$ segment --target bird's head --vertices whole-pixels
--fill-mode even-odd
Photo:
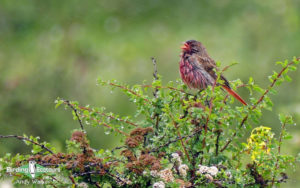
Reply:
[[[205,48],[202,44],[201,42],[194,40],[189,40],[185,42],[181,48],[183,53],[190,53],[188,54],[197,53],[201,53],[201,54],[205,52],[206,54],[206,50]]]

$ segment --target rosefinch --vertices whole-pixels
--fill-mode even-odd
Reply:
[[[209,85],[213,85],[217,79],[217,75],[214,70],[214,68],[217,69],[215,61],[209,57],[205,47],[199,42],[194,40],[186,41],[182,47],[182,51],[180,63],[180,74],[183,82],[191,88],[199,89],[200,90],[205,89]],[[219,79],[223,80],[222,87],[230,94],[242,103],[242,104],[247,105],[247,103],[235,92],[231,88],[226,78],[222,74]]]

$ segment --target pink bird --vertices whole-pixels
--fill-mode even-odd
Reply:
[[[183,82],[191,88],[197,89],[201,90],[206,88],[209,85],[213,85],[217,79],[217,75],[213,69],[217,69],[215,61],[209,57],[205,47],[202,44],[202,43],[195,40],[186,41],[182,47],[182,51],[180,63],[180,74]],[[248,104],[235,92],[231,88],[226,78],[221,74],[220,78],[223,82],[222,87],[230,94],[243,104],[246,105]]]

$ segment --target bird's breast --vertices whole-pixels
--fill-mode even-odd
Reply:
[[[182,57],[180,61],[180,74],[183,81],[183,82],[191,88],[200,89],[205,89],[208,85],[212,85],[213,83],[213,79],[204,68],[200,65],[193,64],[189,62],[189,60],[183,57]]]
[[[186,58],[181,58],[180,65],[180,74],[183,81],[183,82],[191,88],[195,88],[193,82],[193,66],[186,60],[184,59]]]

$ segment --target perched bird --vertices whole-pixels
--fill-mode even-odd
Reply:
[[[211,58],[209,56],[205,48],[202,43],[195,40],[189,40],[184,43],[185,44],[181,47],[182,51],[180,63],[180,74],[182,79],[185,84],[191,88],[197,89],[201,90],[206,88],[209,85],[213,85],[217,79],[217,75],[213,69],[217,69],[215,61]],[[226,78],[222,74],[219,79],[223,80],[222,87],[230,94],[242,103],[242,104],[247,105],[247,103],[235,92],[231,88]]]

